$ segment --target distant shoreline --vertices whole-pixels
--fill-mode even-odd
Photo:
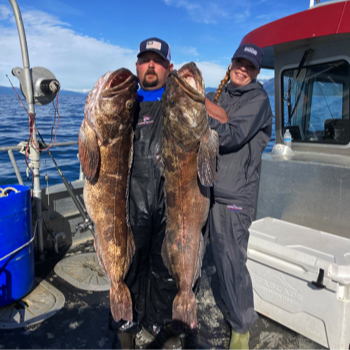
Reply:
[[[88,92],[84,93],[67,90],[60,90],[59,95],[60,96],[65,96],[67,95],[72,96],[87,96],[88,94]],[[0,95],[16,95],[12,87],[0,86]],[[22,97],[22,94],[20,88],[16,87],[15,88],[15,89],[18,94],[18,95]]]
[[[274,96],[274,78],[269,79],[265,81],[265,80],[261,81],[266,91],[270,96]],[[88,93],[77,92],[69,90],[62,90],[64,89],[60,90],[59,96],[86,96],[87,98]],[[0,84],[0,95],[15,95],[15,94],[12,87],[2,86]],[[207,91],[204,93],[215,92],[217,89],[217,87],[208,87],[204,90]],[[16,90],[18,94],[22,97],[22,93],[18,87],[15,87]]]

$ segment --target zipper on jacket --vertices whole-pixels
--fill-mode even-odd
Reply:
[[[248,171],[251,159],[251,146],[250,142],[248,142],[248,146],[249,152],[248,158],[246,164],[246,169],[245,173],[246,185],[248,182]]]

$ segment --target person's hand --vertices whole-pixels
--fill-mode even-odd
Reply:
[[[207,98],[205,99],[205,103],[208,115],[218,120],[222,123],[226,123],[228,121],[228,117],[226,111],[221,107],[217,105],[211,101]]]

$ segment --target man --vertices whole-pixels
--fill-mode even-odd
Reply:
[[[161,97],[164,91],[168,75],[173,68],[169,45],[161,39],[151,38],[140,42],[136,69],[140,87],[138,94],[139,106],[135,114],[134,152],[130,184],[130,222],[135,241],[136,249],[133,261],[125,280],[131,292],[133,303],[133,322],[127,322],[121,321],[116,324],[110,315],[110,328],[116,332],[115,347],[126,348],[133,348],[135,336],[142,326],[144,331],[158,338],[165,332],[167,324],[171,322],[173,300],[177,292],[177,288],[174,280],[163,263],[161,255],[161,249],[165,233],[166,223],[165,203],[163,190],[164,180],[156,160],[156,154],[161,150],[162,128]]]

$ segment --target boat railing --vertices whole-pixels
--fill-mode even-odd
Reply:
[[[314,6],[316,1],[317,4],[321,3],[320,2],[320,0],[310,0],[310,5],[309,6],[310,8]]]
[[[24,150],[24,143],[21,143],[15,146],[6,146],[0,147],[0,152],[8,152],[9,157],[13,168],[17,178],[18,182],[20,185],[24,185],[22,177],[20,171],[13,153],[13,151],[23,152]],[[70,141],[68,142],[56,142],[53,147],[63,147],[72,146],[78,145],[78,141]],[[81,166],[80,167],[79,176],[78,180],[82,180],[85,178],[84,177]]]

